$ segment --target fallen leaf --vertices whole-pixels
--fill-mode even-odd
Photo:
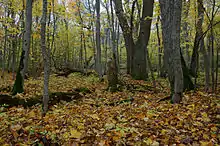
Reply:
[[[80,139],[80,138],[82,134],[78,131],[74,129],[71,129],[70,132],[70,138],[73,138]]]

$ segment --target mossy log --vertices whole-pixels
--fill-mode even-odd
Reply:
[[[16,96],[14,96],[7,94],[0,94],[0,105],[5,105],[9,107],[18,106],[20,105],[26,107],[30,107],[37,104],[42,104],[42,96],[38,96],[31,98],[26,99],[22,99]],[[82,98],[82,94],[81,96],[78,92],[53,92],[55,93],[50,93],[49,97],[50,97],[49,101],[49,105],[54,105],[58,103],[63,100],[64,101],[69,102],[73,100],[74,99],[78,99]]]

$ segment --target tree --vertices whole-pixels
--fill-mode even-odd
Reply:
[[[148,43],[150,36],[151,24],[153,12],[153,8],[154,0],[152,0],[142,1],[142,16],[140,19],[139,27],[140,25],[139,34],[137,38],[137,40],[135,43],[133,36],[133,22],[132,20],[130,26],[129,26],[127,18],[122,5],[122,0],[114,0],[116,14],[119,20],[120,25],[123,32],[127,54],[127,72],[132,74],[132,77],[136,79],[140,79],[144,80],[147,78],[147,74],[146,67],[147,69],[146,62],[146,56],[147,52],[146,51]],[[138,3],[138,1],[134,1],[134,3]],[[133,7],[135,6],[134,4]]]
[[[182,50],[182,52],[185,52],[185,56],[187,67],[190,61],[189,46],[189,22],[187,21],[188,19],[190,6],[190,2],[192,1],[188,0],[183,0],[183,20],[182,18],[183,24],[182,28],[183,30],[183,39],[182,37],[183,42],[181,43],[185,44],[182,46],[184,46]]]
[[[5,30],[4,43],[4,48],[3,55],[3,59],[2,63],[3,61],[2,66],[2,75],[0,76],[4,77],[5,66],[6,58],[6,54],[7,40],[7,36],[8,30],[6,29],[8,29],[6,24],[7,22],[5,18],[4,32]],[[5,16],[6,18],[9,14],[7,6],[5,6]]]
[[[171,88],[172,101],[175,103],[179,103],[181,100],[181,98],[183,90],[183,72],[181,63],[180,44],[180,33],[181,13],[182,1],[180,0],[160,0],[161,15],[162,31],[163,42],[165,59],[165,64],[168,71],[169,80]]]
[[[194,44],[193,53],[194,53],[192,57],[193,57],[198,54],[195,52],[199,50],[195,48],[200,46],[200,49],[203,55],[204,64],[205,72],[205,91],[207,91],[209,90],[210,74],[210,66],[209,57],[206,50],[204,40],[202,27],[204,19],[204,11],[203,0],[198,0],[197,3],[198,15],[198,19],[196,27],[196,34]],[[199,61],[192,58],[191,67],[191,68],[195,65],[197,66]]]
[[[101,48],[100,33],[100,0],[96,0],[96,16],[97,14],[96,23],[96,71],[98,72],[99,76],[100,79],[102,76],[101,60]]]
[[[106,34],[107,33],[108,35],[108,29],[110,29],[111,34],[112,52],[112,58],[114,59],[109,59],[107,62],[107,71],[108,81],[109,87],[108,88],[113,92],[117,90],[118,78],[118,73],[119,69],[118,62],[119,64],[118,58],[118,54],[116,40],[116,32],[115,21],[114,17],[113,4],[112,0],[110,0],[111,16],[110,14],[108,6],[108,4],[106,4],[105,8],[106,8],[108,20],[108,24],[110,28],[107,28]],[[106,37],[106,41],[107,39],[109,37]],[[107,50],[106,53],[107,54]],[[107,55],[105,56],[107,57]],[[107,60],[107,58],[105,59]],[[106,44],[107,46],[107,43]]]
[[[43,0],[42,19],[41,17],[41,45],[43,58],[44,66],[44,83],[43,100],[43,115],[45,115],[48,109],[49,93],[49,83],[50,67],[50,54],[49,47],[47,50],[46,43],[46,28],[47,12],[47,0]]]
[[[197,0],[198,6],[198,19],[196,25],[196,33],[194,43],[193,49],[193,53],[191,58],[190,69],[191,73],[195,78],[195,84],[196,82],[197,75],[198,69],[199,55],[198,48],[199,50],[199,45],[201,41],[202,33],[203,35],[202,28],[204,14],[203,5],[203,0]]]
[[[22,93],[24,90],[23,88],[24,84],[25,68],[27,68],[28,62],[27,64],[29,52],[30,46],[31,36],[32,18],[32,0],[27,0],[26,3],[26,11],[25,16],[26,14],[25,24],[24,39],[23,37],[22,51],[20,59],[19,67],[17,73],[15,82],[13,87],[12,94],[14,95],[18,93]]]
[[[108,86],[108,90],[112,92],[118,91],[117,90],[118,79],[117,72],[116,63],[115,59],[109,59],[107,63],[107,72]]]

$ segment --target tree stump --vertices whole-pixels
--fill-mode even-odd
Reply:
[[[113,59],[109,59],[107,63],[107,74],[108,86],[108,90],[112,92],[113,92],[117,91],[118,77],[117,72],[116,63]]]

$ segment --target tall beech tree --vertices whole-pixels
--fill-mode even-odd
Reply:
[[[143,0],[142,3],[142,13],[139,24],[140,28],[139,30],[139,34],[137,38],[137,39],[136,43],[133,37],[132,26],[133,25],[129,25],[127,17],[123,8],[122,0],[114,0],[115,6],[116,15],[117,15],[121,28],[122,29],[125,42],[126,49],[127,55],[127,73],[131,74],[133,78],[145,80],[147,77],[147,72],[146,67],[147,69],[146,58],[146,51],[150,36],[151,24],[152,21],[153,11],[154,0]]]

